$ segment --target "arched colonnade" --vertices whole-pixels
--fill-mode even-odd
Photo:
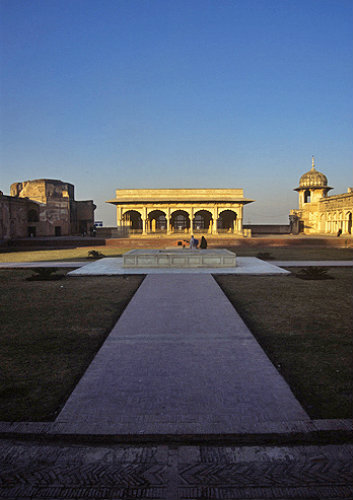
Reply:
[[[340,228],[343,234],[352,234],[352,211],[348,210],[337,210],[335,211],[331,211],[325,214],[321,214],[320,221],[320,231],[322,232],[336,234]]]
[[[132,233],[150,234],[153,233],[164,233],[168,234],[177,233],[196,233],[217,234],[221,233],[242,234],[242,206],[236,210],[223,207],[192,207],[168,208],[142,207],[140,208],[118,207],[118,213],[117,222],[118,226],[128,227]]]
[[[195,189],[176,189],[116,189],[116,198],[108,201],[116,206],[118,227],[129,227],[129,232],[143,235],[161,233],[167,234],[180,233],[202,233],[211,235],[225,233],[243,235],[243,210],[245,205],[254,201],[244,197],[243,190],[239,188]]]
[[[301,221],[301,231],[302,231],[308,234],[327,234],[336,235],[340,229],[342,235],[352,235],[353,231],[352,224],[353,226],[352,216],[353,210],[347,209],[337,209],[335,210],[327,210],[322,212],[318,211],[308,212],[310,211],[291,211],[292,214],[298,214]]]

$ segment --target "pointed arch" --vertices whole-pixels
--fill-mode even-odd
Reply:
[[[232,210],[227,209],[225,210],[224,210],[219,213],[218,224],[218,229],[219,231],[228,232],[235,232],[237,214],[236,212]]]
[[[134,230],[138,231],[142,230],[142,219],[141,214],[139,211],[135,210],[127,210],[127,211],[123,213],[122,218],[123,222],[132,230]]]
[[[196,211],[194,214],[193,227],[194,232],[199,232],[197,231],[204,232],[209,232],[211,228],[212,222],[212,212],[208,210],[203,209]]]
[[[188,212],[184,210],[180,209],[178,209],[171,213],[171,225],[174,230],[175,231],[179,231],[188,230],[190,227],[190,217]]]
[[[308,189],[307,188],[304,192],[304,203],[310,203],[311,201],[311,191]]]
[[[167,223],[166,214],[163,210],[156,209],[151,211],[148,214],[148,228],[152,233],[159,232],[163,232],[167,230]]]

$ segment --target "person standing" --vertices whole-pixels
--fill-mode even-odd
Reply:
[[[204,236],[202,236],[200,244],[200,248],[203,249],[207,249],[207,241]]]

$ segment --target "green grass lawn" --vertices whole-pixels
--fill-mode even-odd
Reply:
[[[116,257],[121,255],[132,248],[128,248],[124,249],[111,247],[99,246],[93,246],[91,247],[82,247],[62,249],[31,250],[7,251],[2,250],[0,253],[0,262],[21,262],[54,261],[85,261],[89,262],[93,259],[87,259],[89,250],[95,250],[101,253],[106,257]]]
[[[353,248],[328,248],[320,247],[322,248],[298,247],[265,247],[252,248],[228,246],[228,249],[234,252],[239,256],[252,256],[256,257],[259,253],[268,253],[276,260],[293,260],[297,261],[304,260],[353,260]]]
[[[125,248],[118,248],[103,246],[82,247],[62,249],[28,250],[5,251],[5,249],[1,249],[0,254],[0,262],[19,262],[42,261],[90,261],[87,258],[89,250],[97,250],[107,257],[116,257],[134,248],[131,240],[130,246]],[[353,249],[339,248],[318,248],[296,247],[257,247],[259,248],[236,247],[232,246],[230,241],[230,245],[225,247],[241,256],[252,256],[256,257],[259,253],[269,253],[274,259],[281,260],[346,260],[353,259]]]
[[[42,421],[55,419],[59,409],[73,389],[143,279],[141,276],[74,278],[64,278],[59,281],[25,281],[33,273],[29,270],[0,270],[1,318],[0,351],[0,421]],[[66,272],[62,269],[58,274]]]
[[[294,275],[286,276],[215,276],[217,281],[274,364],[287,381],[295,395],[312,418],[352,418],[352,374],[352,356],[353,352],[352,333],[352,270],[348,268],[330,268],[329,273],[334,279],[319,281],[304,281]],[[300,270],[292,268],[294,274]]]
[[[60,408],[82,375],[143,278],[139,276],[132,276],[64,278],[59,281],[25,281],[33,272],[29,270],[0,270],[1,317],[0,352],[0,420],[21,421],[39,421],[55,419]],[[293,276],[218,276],[217,280],[273,362],[289,383],[294,393],[312,418],[347,418],[352,416],[352,306],[351,302],[352,284],[352,270],[347,268],[331,268],[328,273],[336,279],[321,281],[305,281]],[[58,274],[67,272],[61,269]]]

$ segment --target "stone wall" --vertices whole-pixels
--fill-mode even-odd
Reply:
[[[16,236],[23,237],[27,236],[27,228],[28,200],[22,199],[18,199],[8,196],[0,194],[0,240],[4,240],[12,238]]]
[[[22,198],[28,198],[34,201],[37,201],[41,203],[46,203],[51,199],[59,199],[68,198],[74,200],[74,186],[71,184],[57,180],[51,179],[41,179],[37,180],[33,180],[13,183],[10,188],[10,192],[11,196]]]
[[[72,233],[80,233],[84,232],[89,233],[93,227],[94,223],[94,211],[96,207],[93,203],[93,201],[75,201],[76,219],[73,223],[76,227],[72,227]]]
[[[290,225],[288,224],[248,224],[243,226],[244,229],[250,229],[252,235],[271,234],[289,234],[290,232]]]
[[[29,237],[56,236],[66,236],[83,232],[87,233],[94,224],[94,212],[95,206],[92,200],[86,201],[74,201],[74,186],[70,183],[49,179],[40,179],[31,181],[17,182],[12,184],[10,190],[11,196],[1,196],[1,216],[0,238],[5,239]]]

